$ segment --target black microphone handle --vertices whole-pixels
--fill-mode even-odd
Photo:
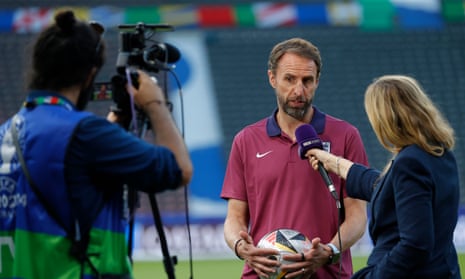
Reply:
[[[328,173],[321,162],[318,162],[318,170],[328,188],[331,194],[337,202],[339,200],[337,192],[335,187]]]

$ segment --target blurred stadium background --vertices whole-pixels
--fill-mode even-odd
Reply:
[[[0,121],[4,121],[16,112],[26,94],[24,81],[29,62],[28,45],[38,32],[51,22],[56,11],[71,7],[81,19],[100,21],[106,28],[107,62],[99,76],[99,81],[108,81],[116,73],[115,65],[118,54],[118,24],[165,23],[175,26],[174,32],[158,32],[155,37],[158,42],[168,42],[180,49],[181,57],[173,71],[182,85],[182,95],[177,86],[173,75],[162,72],[155,73],[167,87],[175,108],[174,113],[180,127],[185,127],[184,132],[195,166],[194,178],[186,193],[182,190],[157,195],[171,253],[185,260],[189,255],[188,231],[192,235],[193,259],[233,258],[233,254],[224,244],[222,226],[227,204],[218,198],[233,136],[244,126],[271,114],[276,104],[274,94],[267,82],[266,71],[268,54],[272,46],[279,41],[297,36],[310,40],[319,47],[323,58],[323,69],[315,103],[323,111],[349,121],[360,130],[368,153],[370,165],[381,168],[390,157],[380,146],[368,123],[363,107],[364,88],[376,77],[385,74],[406,74],[417,78],[447,117],[456,131],[457,141],[455,152],[459,165],[462,180],[460,217],[454,239],[460,251],[465,252],[465,116],[465,0],[377,0],[291,1],[269,2],[210,0],[172,1],[116,0],[0,0]],[[135,260],[161,260],[160,242],[153,225],[150,207],[145,196],[141,195],[141,206],[137,212],[135,228],[134,255]],[[370,251],[370,238],[366,235],[353,249],[354,254],[365,255]],[[106,115],[110,102],[92,102],[88,108],[100,115]]]

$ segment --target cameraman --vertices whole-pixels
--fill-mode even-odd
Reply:
[[[180,187],[188,184],[192,175],[192,164],[185,144],[171,116],[162,90],[146,73],[139,71],[138,88],[128,88],[134,95],[134,101],[149,117],[155,137],[155,144],[150,144],[132,135],[119,126],[105,119],[83,111],[93,91],[94,79],[104,62],[103,26],[78,21],[70,10],[56,14],[55,23],[40,34],[33,48],[32,69],[28,86],[30,92],[19,112],[0,127],[0,198],[0,246],[1,252],[0,278],[119,278],[132,278],[125,233],[128,216],[127,199],[128,187],[151,194]],[[118,120],[115,114],[108,118]]]

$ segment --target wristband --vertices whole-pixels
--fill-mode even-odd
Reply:
[[[238,244],[243,240],[245,239],[241,238],[240,238],[238,239],[234,242],[234,251],[236,255],[240,260],[244,260],[238,253],[237,247],[238,249]]]
[[[333,244],[331,243],[327,243],[329,244],[325,244],[331,249],[332,253],[330,255],[326,264],[328,265],[337,263],[340,259],[341,254],[340,253],[339,249]]]

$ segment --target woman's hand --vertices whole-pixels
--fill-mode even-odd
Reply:
[[[337,174],[340,178],[346,179],[348,171],[353,164],[353,162],[320,149],[311,149],[307,151],[306,155],[310,163],[315,170],[318,170],[318,164],[321,162],[326,170],[333,173]]]

